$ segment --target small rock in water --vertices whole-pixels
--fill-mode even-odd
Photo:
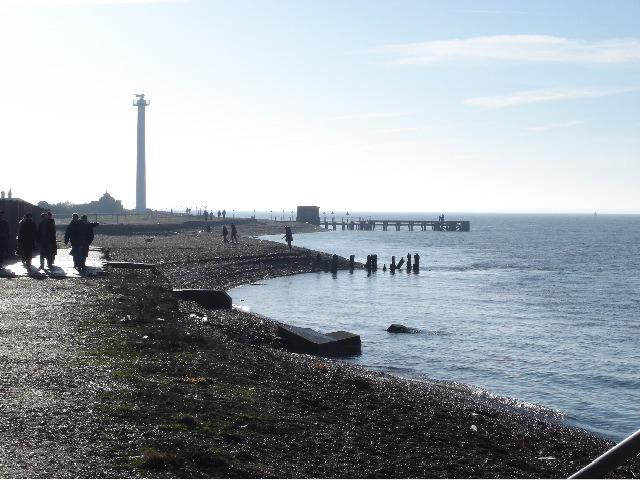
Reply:
[[[419,330],[407,327],[401,324],[391,324],[387,329],[388,332],[393,333],[419,333]]]

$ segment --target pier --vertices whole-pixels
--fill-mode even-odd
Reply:
[[[411,231],[415,229],[423,230],[469,232],[470,230],[470,221],[456,220],[449,220],[445,221],[442,216],[440,220],[380,220],[357,218],[339,218],[333,217],[330,219],[325,218],[319,223],[326,229],[330,229],[337,230],[339,226],[343,230],[375,230],[377,226],[386,232],[390,228],[400,231],[403,227]]]

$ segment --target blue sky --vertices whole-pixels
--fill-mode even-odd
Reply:
[[[0,189],[29,201],[84,203],[99,198],[106,190],[128,208],[135,208],[136,142],[136,110],[132,105],[136,92],[151,101],[146,111],[147,206],[151,208],[199,208],[289,211],[300,205],[318,205],[324,211],[509,212],[557,212],[640,213],[640,29],[640,1],[524,1],[330,0],[34,1],[0,0],[0,39],[3,74],[0,78],[0,154],[4,167]]]

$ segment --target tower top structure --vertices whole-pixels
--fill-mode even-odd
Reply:
[[[136,99],[133,100],[133,106],[144,107],[149,105],[150,101],[144,99],[144,94],[135,94]]]

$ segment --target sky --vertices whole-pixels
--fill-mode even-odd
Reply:
[[[317,205],[322,212],[477,212],[640,213],[640,2],[633,0],[475,1],[449,0],[0,0],[0,157],[3,163],[0,190],[27,201],[86,203],[109,193],[127,208],[136,208],[137,114],[134,94],[146,95],[146,206],[153,209],[221,209],[240,211],[292,211],[299,205]]]

